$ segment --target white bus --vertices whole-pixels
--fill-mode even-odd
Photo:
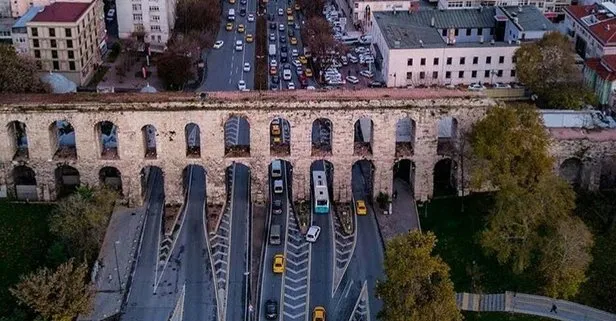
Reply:
[[[312,171],[313,179],[313,188],[314,186],[313,195],[314,209],[315,213],[320,214],[325,214],[329,213],[329,196],[326,175],[325,171]]]

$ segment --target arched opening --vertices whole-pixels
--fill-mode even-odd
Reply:
[[[433,197],[446,196],[457,195],[457,171],[458,167],[456,162],[451,159],[447,158],[439,161],[435,164],[433,176]]]
[[[101,185],[107,187],[116,191],[121,195],[123,195],[122,184],[121,172],[117,168],[113,167],[103,167],[99,172],[99,179]]]
[[[75,191],[80,185],[80,174],[78,170],[73,167],[66,165],[61,165],[55,169],[56,197],[58,199],[69,195]]]
[[[406,117],[401,119],[397,122],[396,126],[395,157],[405,157],[412,156],[414,152],[415,142],[416,124],[414,120],[408,117]]]
[[[582,162],[579,158],[575,157],[571,157],[566,159],[560,164],[559,173],[562,178],[575,187],[580,187],[582,180]]]
[[[311,156],[328,156],[332,155],[332,140],[333,126],[332,122],[328,119],[324,118],[318,118],[313,122],[312,127],[312,131],[311,135],[312,143]]]
[[[373,194],[374,186],[374,166],[372,162],[368,160],[358,160],[353,164],[352,169],[352,188],[353,198],[356,200],[363,200],[368,203],[372,203],[374,192]]]
[[[191,164],[183,168],[182,176],[182,180],[183,192],[186,198],[189,192],[193,191],[201,197],[205,197],[206,193],[206,173],[205,168],[199,165]]]
[[[270,126],[270,154],[273,156],[290,156],[290,149],[291,135],[289,122],[285,119],[281,117],[276,117],[271,121]]]
[[[116,125],[112,122],[108,121],[102,121],[96,124],[96,134],[98,138],[100,154],[102,159],[119,159],[119,155],[118,150],[119,144],[117,134],[118,129]]]
[[[602,190],[612,190],[616,189],[616,160],[613,156],[604,157],[601,161],[601,167],[599,189]]]
[[[161,168],[156,166],[147,166],[142,168],[140,172],[140,178],[141,196],[143,200],[146,200],[152,188],[156,186],[160,186],[164,189],[164,180],[163,173]]]
[[[327,214],[333,208],[334,192],[333,188],[334,176],[334,168],[331,162],[324,160],[317,160],[312,163],[310,169],[310,183],[311,187],[310,191],[311,208],[313,212],[318,215],[321,214]],[[342,189],[346,191],[348,189],[344,188]],[[316,220],[317,224],[319,220]],[[320,226],[323,224],[318,224]]]
[[[73,160],[77,158],[75,131],[71,123],[65,120],[58,120],[60,121],[55,121],[51,124],[49,129],[50,133],[51,149],[53,152],[53,160]]]
[[[157,130],[153,125],[149,124],[142,127],[142,131],[144,148],[144,158],[149,159],[157,159],[157,147],[156,142]]]
[[[225,157],[250,157],[250,125],[247,119],[243,116],[239,116],[235,115],[230,117],[224,124],[225,153]]]
[[[403,159],[398,161],[394,164],[393,173],[393,190],[399,194],[404,193],[409,193],[411,197],[414,197],[415,179],[415,169],[416,167],[414,162],[408,159]]]
[[[29,159],[28,141],[27,137],[26,128],[26,124],[22,122],[18,121],[12,121],[7,125],[7,129],[9,134],[9,141],[13,150],[13,160],[20,161]]]
[[[457,151],[457,147],[458,123],[456,119],[450,116],[446,116],[438,121],[438,127],[437,150],[437,155],[444,156],[451,156],[455,155]]]
[[[193,158],[201,158],[200,137],[200,127],[194,123],[190,123],[185,126],[186,155],[186,157]]]
[[[371,119],[367,117],[362,117],[355,122],[354,127],[354,154],[356,155],[363,156],[372,155],[373,137],[373,123]]]
[[[21,200],[38,200],[36,177],[35,172],[30,168],[26,166],[17,166],[13,168],[13,172],[12,174],[15,187],[16,199]]]

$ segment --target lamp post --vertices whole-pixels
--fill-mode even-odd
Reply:
[[[117,250],[117,245],[121,242],[118,240],[117,239],[114,243],[114,252],[116,264],[116,268],[118,281],[120,290],[121,293],[123,291],[122,282],[120,275],[119,263],[118,259]]]

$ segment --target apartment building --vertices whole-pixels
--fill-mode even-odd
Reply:
[[[554,18],[560,14],[563,15],[564,8],[573,4],[577,4],[578,0],[438,0],[438,9],[461,9],[478,8],[482,6],[525,6],[530,5],[535,6],[549,18]]]
[[[584,59],[591,58],[599,58],[605,55],[612,55],[616,54],[616,4],[609,2],[602,2],[589,5],[577,6],[570,6],[565,9],[565,25],[567,34],[574,42],[576,52]]]
[[[535,6],[509,6],[507,7],[488,7],[480,9],[440,10],[421,10],[417,12],[378,12],[373,14],[373,21],[370,33],[373,37],[377,69],[388,87],[397,87],[425,85],[452,85],[478,83],[513,82],[517,81],[515,68],[514,53],[522,43],[542,38],[544,34],[556,30],[551,22]]]
[[[350,14],[343,9],[347,15],[352,17],[352,20],[355,25],[363,26],[371,21],[371,12],[390,11],[402,11],[415,10],[419,9],[419,0],[345,0],[347,5],[351,12]]]
[[[125,39],[135,37],[150,44],[150,49],[154,51],[163,51],[167,42],[171,36],[175,21],[176,0],[122,0],[116,2],[119,37]]]
[[[26,24],[34,18],[38,12],[45,7],[41,7],[33,6],[22,16],[13,24],[11,31],[12,43],[17,53],[22,54],[29,54],[29,49],[28,32]]]
[[[583,72],[586,85],[594,91],[601,105],[607,105],[612,107],[616,105],[616,55],[606,55],[600,58],[590,58],[585,61],[584,70]]]
[[[59,73],[79,85],[85,85],[90,79],[96,68],[101,62],[101,55],[98,44],[100,21],[97,17],[99,15],[97,2],[86,3],[82,2],[55,2],[43,8],[26,24],[29,48],[29,54],[34,57],[41,71],[47,72],[52,71]]]

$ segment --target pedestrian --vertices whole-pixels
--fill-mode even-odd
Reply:
[[[557,312],[557,306],[554,304],[553,303],[550,311],[551,314],[552,312],[556,314]]]
[[[395,189],[392,194],[392,198],[395,200],[397,197],[397,192]]]

